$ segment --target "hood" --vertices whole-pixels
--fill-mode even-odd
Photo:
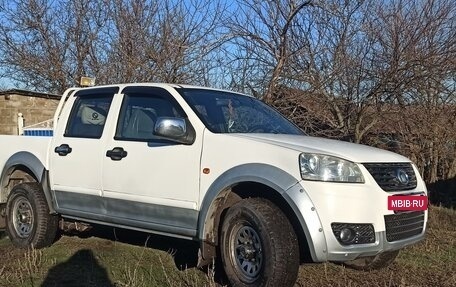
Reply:
[[[264,134],[230,134],[230,136],[252,140],[291,149],[302,152],[324,154],[334,156],[354,162],[361,163],[376,162],[380,162],[384,163],[389,162],[411,162],[407,158],[395,153],[380,149],[364,145],[335,140],[298,135]]]

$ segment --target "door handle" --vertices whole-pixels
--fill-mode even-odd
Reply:
[[[70,153],[72,152],[72,148],[67,144],[61,144],[60,146],[56,147],[55,146],[54,152],[58,154],[60,156],[65,156]]]
[[[111,158],[112,160],[117,161],[121,160],[121,159],[126,157],[128,153],[121,147],[116,147],[111,150],[109,150],[106,152],[106,156]]]

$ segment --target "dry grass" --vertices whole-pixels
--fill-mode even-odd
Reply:
[[[217,286],[214,266],[204,272],[191,266],[187,268],[186,264],[192,261],[190,257],[193,252],[187,252],[190,247],[184,242],[174,241],[167,238],[143,235],[142,244],[133,245],[97,237],[83,238],[65,236],[50,248],[39,250],[19,250],[12,247],[7,239],[0,239],[0,286],[12,287],[17,286],[96,286],[141,287],[152,286],[183,287],[204,286],[213,287]],[[386,269],[368,272],[354,271],[333,263],[309,264],[301,266],[297,286],[379,286],[383,287],[416,286],[440,286],[445,287],[456,286],[456,211],[439,207],[432,207],[430,211],[429,226],[426,240],[419,244],[404,249],[394,263]],[[182,250],[186,251],[184,258],[180,258]]]
[[[440,207],[431,207],[428,225],[428,231],[426,239],[421,243],[408,247],[401,251],[400,255],[390,267],[380,270],[368,272],[361,272],[348,269],[343,266],[329,263],[323,264],[312,264],[301,266],[297,286],[377,286],[381,287],[426,286],[434,286],[451,287],[456,286],[456,275],[454,271],[456,268],[456,211]]]

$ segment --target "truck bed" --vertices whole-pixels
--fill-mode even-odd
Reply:
[[[11,157],[14,154],[22,152],[31,154],[35,156],[46,167],[48,166],[47,157],[48,148],[50,143],[51,143],[52,137],[42,137],[38,136],[34,137],[23,136],[5,135],[0,135],[0,166],[4,166]]]

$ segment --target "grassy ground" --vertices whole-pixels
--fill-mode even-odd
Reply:
[[[197,247],[194,243],[157,236],[148,236],[144,234],[126,231],[113,235],[112,229],[102,229],[88,238],[81,238],[74,236],[64,236],[51,247],[43,250],[26,251],[13,248],[7,238],[0,239],[0,286],[152,286],[215,286],[213,270],[204,272],[196,268]],[[430,211],[429,229],[426,240],[419,244],[403,250],[395,262],[385,270],[366,272],[354,271],[332,263],[303,265],[300,270],[297,286],[456,286],[456,211],[433,206]],[[120,242],[123,237],[128,237],[128,244]]]

